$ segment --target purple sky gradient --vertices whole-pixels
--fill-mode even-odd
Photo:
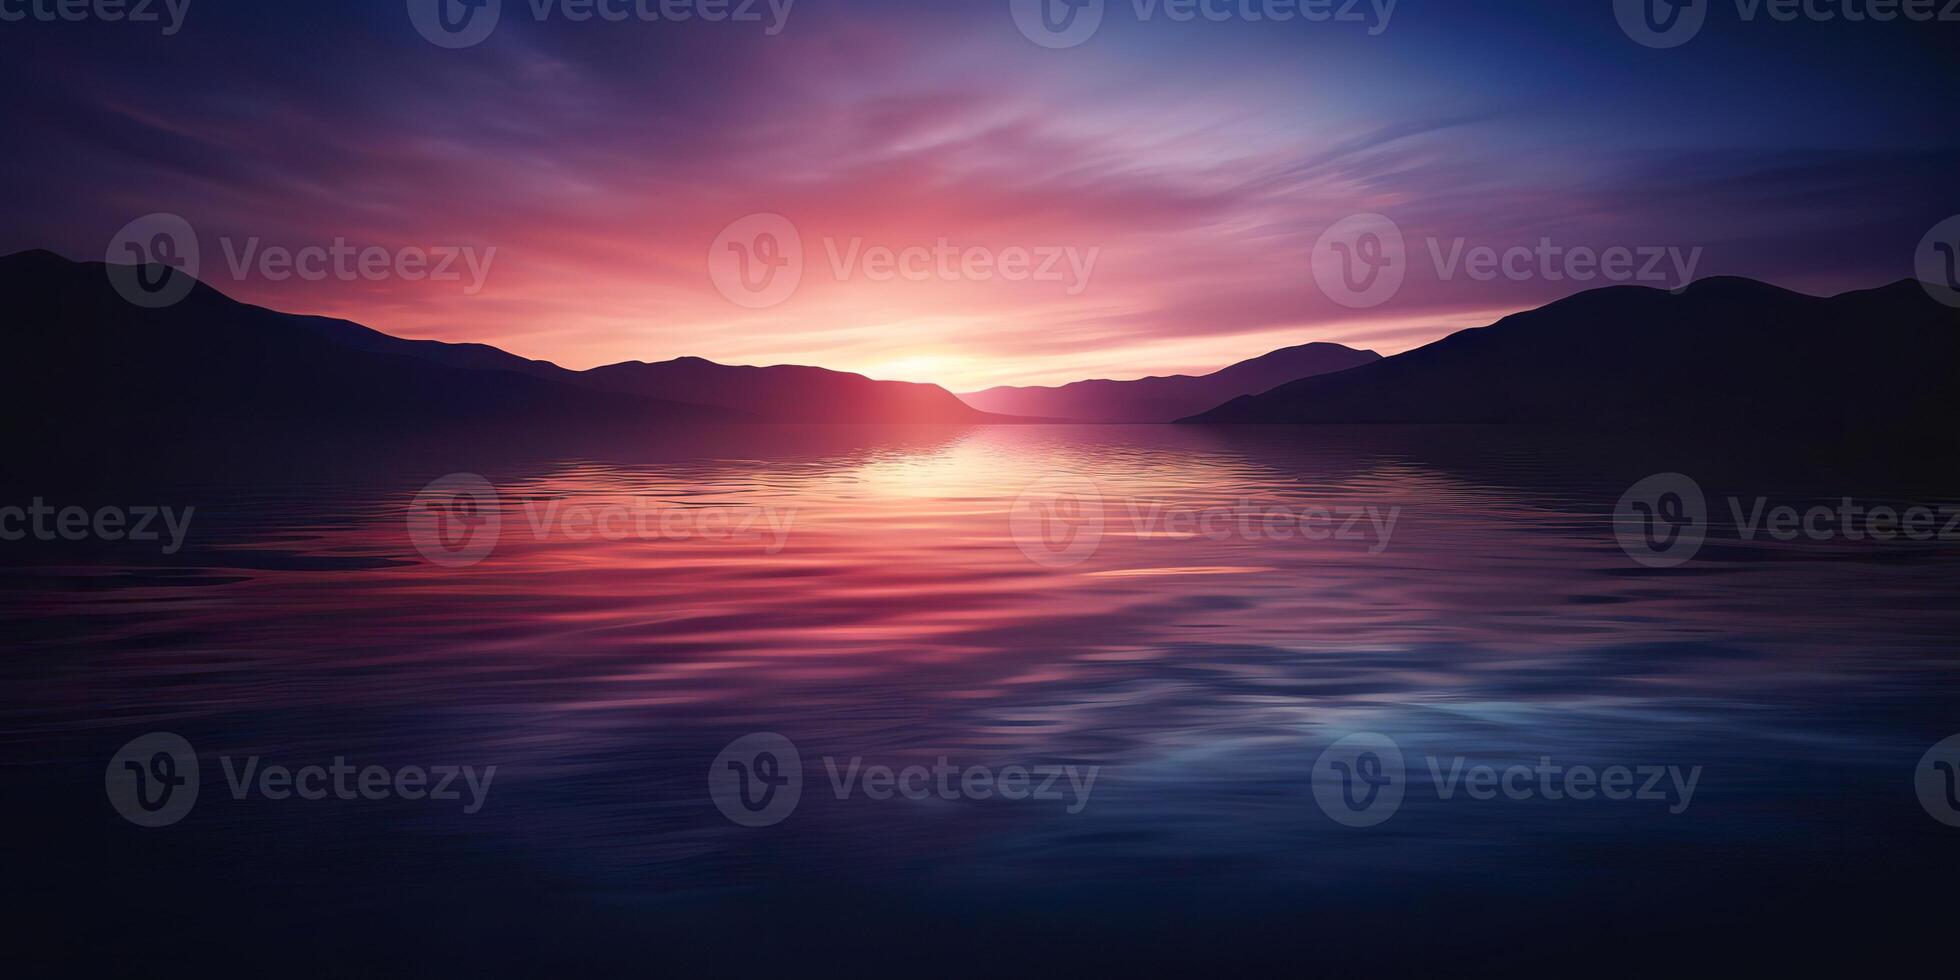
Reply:
[[[1280,346],[1330,339],[1393,353],[1599,283],[1437,275],[1428,244],[1698,249],[1697,275],[1742,274],[1821,293],[1908,278],[1914,249],[1930,227],[1960,210],[1960,131],[1951,99],[1960,78],[1960,24],[1744,23],[1718,3],[1701,37],[1671,52],[1640,47],[1619,31],[1609,2],[1487,4],[1403,0],[1379,37],[1354,24],[1141,22],[1128,0],[1108,6],[1101,31],[1082,47],[1048,51],[1019,33],[1004,0],[923,4],[800,0],[776,37],[757,24],[535,21],[525,0],[507,0],[496,34],[478,47],[444,51],[421,38],[397,0],[321,5],[199,1],[174,37],[134,24],[0,23],[10,165],[0,250],[45,248],[96,260],[125,223],[154,211],[181,214],[197,228],[205,279],[239,298],[287,310],[344,316],[401,336],[484,342],[576,367],[691,354],[733,363],[805,363],[967,388],[1213,369]],[[458,283],[237,278],[225,257],[253,238],[266,245],[462,246],[497,249],[482,291],[468,296]],[[1075,294],[1058,282],[877,281],[833,275],[823,243],[1096,250],[1094,272]],[[1362,211],[1390,215],[1409,241],[1409,280],[1388,303],[1362,311],[1335,303],[1314,281],[1311,252],[1329,225]],[[801,287],[781,305],[751,310],[727,301],[708,276],[709,246],[730,222],[761,211],[791,219],[809,256]]]

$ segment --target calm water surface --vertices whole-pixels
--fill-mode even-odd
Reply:
[[[1582,969],[1893,955],[1933,941],[1950,909],[1960,832],[1931,820],[1912,789],[1920,755],[1959,731],[1960,543],[1744,540],[1727,502],[1953,504],[1955,482],[1926,468],[1820,467],[1801,453],[1738,454],[1451,430],[997,427],[970,429],[756,429],[557,444],[229,452],[229,465],[160,466],[69,481],[16,473],[7,502],[196,506],[186,547],[22,543],[6,546],[4,749],[19,891],[35,935],[75,963],[253,964],[270,974],[761,972],[789,969],[1010,974],[1254,964],[1363,970],[1408,960],[1501,964],[1525,951]],[[479,813],[456,801],[233,799],[220,757],[268,764],[498,767]],[[1461,765],[1698,768],[1688,800],[1474,799],[1437,781]],[[1060,799],[838,798],[830,766],[1072,767],[1095,782]],[[104,764],[128,740],[154,730],[184,735],[203,761],[196,810],[168,829],[131,827],[104,798]],[[1672,470],[1694,475],[1710,499],[1710,540],[1685,566],[1647,568],[1614,535],[1614,504],[1637,479]],[[724,746],[755,731],[781,733],[802,757],[801,800],[773,827],[738,826],[711,798],[709,773]],[[1346,827],[1315,799],[1315,761],[1340,738],[1366,732],[1391,738],[1406,759],[1405,799],[1382,823]],[[479,473],[498,496],[464,528],[500,522],[494,548],[477,564],[431,563],[409,530],[416,494],[451,473]]]

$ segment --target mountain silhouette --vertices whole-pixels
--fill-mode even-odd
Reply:
[[[596,368],[579,374],[580,383],[597,390],[632,394],[653,393],[696,404],[733,407],[772,420],[795,422],[861,422],[968,423],[1025,421],[975,410],[938,385],[872,380],[859,375],[803,366],[756,367],[723,365],[693,356],[657,363],[630,362]]]
[[[94,424],[151,428],[231,422],[254,425],[321,426],[423,422],[539,422],[740,421],[741,415],[722,409],[585,389],[514,371],[465,369],[414,357],[343,346],[325,337],[333,321],[284,314],[235,301],[198,282],[181,301],[160,309],[138,308],[114,290],[104,263],[77,263],[41,250],[0,257],[0,284],[13,312],[0,335],[7,356],[0,358],[0,399],[17,418],[56,419],[79,429]]]
[[[281,313],[237,302],[201,282],[175,305],[151,311],[131,304],[113,289],[104,263],[76,263],[42,250],[0,257],[0,285],[14,301],[15,318],[4,334],[8,362],[0,371],[7,404],[27,412],[80,419],[275,423],[434,422],[798,422],[963,423],[1010,421],[972,409],[939,386],[882,381],[811,367],[735,368],[692,357],[657,364],[627,363],[578,372],[483,345],[404,340],[346,320]]]
[[[605,424],[752,422],[980,423],[1029,421],[1267,423],[1514,423],[1635,426],[1666,422],[1883,425],[1912,429],[1951,424],[1960,408],[1953,367],[1960,359],[1960,312],[1938,303],[1915,281],[1819,299],[1743,278],[1707,279],[1677,293],[1624,285],[1589,291],[1392,358],[1325,343],[1286,349],[1205,376],[1082,382],[1057,388],[998,388],[958,398],[937,385],[886,382],[810,366],[739,367],[693,358],[574,371],[484,345],[403,340],[345,320],[280,313],[238,302],[199,282],[175,305],[153,310],[134,306],[114,290],[104,263],[78,263],[41,250],[0,257],[0,279],[13,313],[0,331],[0,400],[12,427],[77,432],[92,426],[153,431],[177,425],[229,422],[282,427],[464,423]]]
[[[1696,283],[1679,293],[1626,285],[1592,290],[1351,371],[1296,381],[1258,395],[1242,397],[1183,421],[1210,423],[1517,423],[1646,426],[1658,423],[1891,425],[1908,429],[1952,422],[1960,399],[1954,375],[1960,356],[1960,312],[1938,303],[1914,280],[1828,298],[1812,297],[1743,278],[1715,278]]]
[[[1025,421],[992,416],[969,406],[938,385],[873,380],[857,374],[803,366],[754,367],[725,365],[693,356],[658,363],[626,362],[577,372],[546,361],[526,359],[488,345],[404,340],[346,321],[307,317],[303,325],[340,345],[373,352],[408,356],[466,369],[509,371],[590,390],[723,408],[766,421],[820,423],[907,423],[960,424]]]
[[[965,403],[981,410],[1005,414],[1094,423],[1166,423],[1200,412],[1236,397],[1263,392],[1291,381],[1345,370],[1381,360],[1380,354],[1329,343],[1315,343],[1279,350],[1203,376],[1152,377],[1129,381],[1090,380],[1057,387],[999,387],[959,396]]]

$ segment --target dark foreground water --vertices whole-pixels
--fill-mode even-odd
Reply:
[[[1414,968],[1613,975],[1838,962],[1869,968],[1949,953],[1960,839],[1947,737],[1960,733],[1960,544],[1945,527],[1959,492],[1940,450],[1689,449],[1474,430],[993,427],[969,429],[752,429],[598,438],[338,442],[11,470],[0,506],[194,508],[177,550],[161,516],[158,542],[55,539],[0,542],[9,953],[33,975],[1038,975],[1264,968],[1393,977]],[[1931,536],[1843,534],[1842,499],[1861,507],[1929,508]],[[1651,474],[1685,473],[1709,514],[1699,549],[1643,518],[1691,504],[1677,479],[1621,499]],[[1770,533],[1781,506],[1800,518],[1795,535]]]

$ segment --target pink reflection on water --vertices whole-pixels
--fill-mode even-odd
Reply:
[[[1913,565],[1726,560],[1677,576],[1634,575],[1586,487],[1523,488],[1394,452],[1294,443],[1270,454],[1184,430],[985,428],[915,445],[812,458],[732,455],[651,466],[575,460],[498,478],[501,537],[488,560],[460,570],[422,562],[404,535],[403,510],[419,486],[313,504],[350,517],[313,524],[304,505],[232,547],[254,550],[278,539],[310,556],[389,559],[373,568],[256,571],[233,583],[40,595],[40,612],[88,623],[86,634],[44,644],[86,659],[90,670],[46,680],[112,719],[324,704],[492,709],[513,725],[611,711],[736,725],[838,711],[826,724],[949,726],[951,740],[1047,739],[1065,732],[1139,735],[1181,711],[1260,710],[1267,696],[1297,708],[1521,700],[1540,703],[1728,695],[1770,684],[1816,684],[1866,669],[1872,614],[1860,594],[1923,595],[1936,584]],[[1008,518],[1017,496],[1057,474],[1090,479],[1100,492],[1101,538],[1092,555],[1064,568],[1029,560]],[[1736,643],[1779,661],[1773,677],[1753,658],[1689,658],[1668,664],[1599,662],[1591,650]],[[1359,515],[1353,540],[1311,540],[1263,518],[1312,510]],[[1260,519],[1180,527],[1180,517],[1245,513]],[[984,714],[1039,715],[1041,724],[991,725]]]

